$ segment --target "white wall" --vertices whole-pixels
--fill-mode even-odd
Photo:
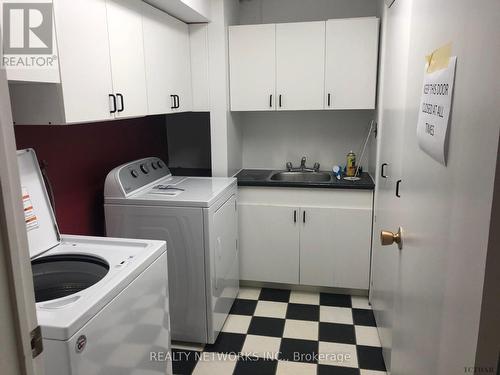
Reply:
[[[290,161],[296,166],[302,156],[307,156],[309,166],[317,161],[321,163],[322,169],[329,170],[334,164],[346,164],[346,154],[351,150],[358,154],[368,130],[370,121],[373,117],[373,111],[368,110],[364,111],[309,111],[269,112],[246,112],[240,114],[240,120],[243,127],[243,168],[259,168],[284,169],[286,161]],[[366,161],[362,164],[367,165]]]
[[[345,163],[346,155],[351,149],[358,153],[367,133],[370,120],[376,117],[375,111],[294,111],[292,112],[247,112],[239,114],[238,122],[243,128],[243,168],[284,168],[285,161],[291,161],[295,164],[304,155],[308,157],[309,163],[320,162],[323,169],[329,169],[333,164]],[[380,11],[379,1],[372,0],[240,0],[239,24],[279,23],[283,22],[314,21],[336,18],[371,16],[378,16]],[[370,156],[375,154],[373,147],[369,147],[364,163],[365,167],[374,166],[374,162],[369,161]]]
[[[237,173],[242,167],[242,130],[238,120],[238,113],[229,112],[230,103],[229,68],[228,35],[227,26],[237,24],[239,17],[239,2],[235,0],[225,0],[224,5],[224,10],[226,23],[225,32],[225,44],[226,48],[225,57],[227,70],[226,73],[226,90],[227,96],[226,100],[227,110],[227,158],[227,175],[231,176]]]
[[[210,119],[211,125],[212,171],[212,176],[225,176],[230,175],[241,168],[241,131],[238,126],[233,120],[233,115],[229,110],[229,78],[227,42],[228,35],[227,30],[228,25],[237,23],[238,9],[238,0],[211,0],[211,22],[208,26],[209,60]]]

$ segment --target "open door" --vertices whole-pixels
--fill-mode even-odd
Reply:
[[[0,333],[0,359],[2,375],[16,375],[20,374],[35,375],[43,374],[42,356],[40,354],[43,349],[41,333],[37,323],[34,293],[26,230],[23,215],[22,196],[17,163],[16,148],[10,102],[5,70],[0,68]]]
[[[382,29],[381,71],[379,95],[379,115],[378,160],[376,180],[374,220],[374,231],[370,299],[376,320],[386,366],[389,371],[391,367],[392,335],[396,290],[399,280],[399,274],[400,250],[396,247],[382,247],[379,238],[381,231],[390,228],[398,228],[401,216],[401,199],[395,195],[397,182],[401,179],[402,167],[402,142],[404,135],[404,128],[406,97],[406,88],[410,32],[411,0],[395,2],[393,7],[384,9]]]
[[[474,366],[486,367],[486,363],[477,363],[476,359],[485,273],[500,125],[500,109],[498,105],[500,54],[498,39],[500,32],[500,2],[496,0],[473,2],[466,0],[413,0],[406,25],[394,33],[409,32],[406,72],[403,76],[406,85],[403,107],[398,109],[404,133],[390,143],[401,143],[401,175],[397,210],[392,201],[385,201],[380,193],[377,199],[377,221],[374,235],[372,300],[378,324],[390,321],[390,343],[392,350],[388,366],[393,374],[417,375],[424,374],[444,375],[466,373],[474,373]],[[416,131],[423,85],[425,58],[431,51],[452,42],[452,55],[457,57],[454,96],[450,116],[447,163],[443,166],[419,148]],[[385,247],[380,247],[380,230],[386,230],[394,233],[402,226],[402,250],[397,247],[400,237],[386,236]],[[390,12],[396,11],[409,1],[397,0],[388,12],[387,22],[391,20]],[[388,103],[383,102],[383,127],[391,118]],[[387,221],[383,224],[379,215],[384,212]],[[496,373],[497,369],[488,366],[486,372]],[[384,345],[384,327],[380,327],[380,334]],[[392,136],[387,134],[383,128],[381,137]]]

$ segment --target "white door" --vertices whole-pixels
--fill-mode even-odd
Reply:
[[[438,7],[433,0],[420,0],[413,3],[406,97],[403,169],[401,196],[403,217],[400,223],[405,231],[401,263],[400,293],[397,302],[394,343],[398,350],[393,359],[393,373],[424,374],[462,374],[465,367],[473,367],[475,363],[491,211],[500,126],[499,82],[500,49],[485,46],[498,45],[500,30],[500,2],[496,0],[476,2],[472,5],[466,0],[441,0]],[[421,58],[449,41],[453,42],[452,50],[457,59],[453,108],[451,114],[447,167],[439,164],[419,149],[415,130],[420,106],[425,61]],[[425,178],[416,176],[424,170]],[[416,356],[427,359],[421,362]],[[472,171],[471,176],[462,171]]]
[[[499,49],[484,49],[485,45],[498,43],[500,3],[495,0],[472,3],[466,0],[443,0],[438,5],[432,0],[414,1],[411,8],[406,98],[404,109],[404,135],[401,139],[403,154],[402,182],[400,192],[401,215],[397,224],[403,226],[403,248],[398,255],[397,291],[394,303],[393,334],[393,351],[391,357],[391,373],[448,375],[468,372],[467,368],[475,366],[485,270],[496,163],[498,154],[500,108],[497,101],[500,83],[497,78],[500,56]],[[453,41],[452,54],[457,56],[454,98],[450,124],[447,165],[441,165],[422,151],[417,144],[416,127],[423,82],[425,56],[449,41]],[[384,228],[395,232],[397,227]]]
[[[106,0],[108,30],[113,83],[114,93],[116,97],[116,103],[117,111],[114,115],[119,118],[143,116],[147,114],[147,91],[146,87],[142,21],[141,10],[141,2],[134,0]]]
[[[295,284],[299,284],[299,208],[286,206],[276,206],[252,204],[239,204],[239,228],[244,228],[240,233],[240,251],[241,279]]]
[[[337,19],[326,21],[326,51],[325,90],[325,109],[375,109],[377,74],[379,27],[379,19],[374,17],[367,18]]]
[[[2,224],[0,228],[0,301],[0,315],[1,319],[0,352],[1,373],[7,375],[25,374],[30,375],[44,375],[43,352],[32,359],[32,341],[30,334],[38,327],[36,312],[33,279],[31,268],[26,229],[21,198],[22,194],[17,163],[16,148],[8,88],[5,70],[0,69],[0,213]],[[2,30],[0,30],[0,41],[2,37]]]
[[[59,53],[62,88],[65,114],[66,123],[100,121],[114,118],[112,105],[109,95],[113,94],[111,71],[105,0],[75,0],[71,1],[57,0],[53,2],[55,21],[57,29],[57,45]]]
[[[276,25],[276,64],[277,86],[276,90],[278,110],[308,110],[323,109],[325,66],[325,21],[318,22],[286,23]]]
[[[380,84],[379,109],[379,127],[378,150],[379,150],[375,194],[372,255],[371,292],[371,301],[377,323],[385,361],[387,369],[391,368],[392,335],[394,316],[394,302],[398,287],[400,250],[395,246],[382,247],[380,243],[380,232],[387,229],[396,230],[400,223],[400,212],[401,200],[395,195],[397,181],[401,179],[402,140],[404,129],[404,116],[410,31],[410,23],[411,1],[398,1],[390,8],[385,8],[383,29],[382,56]]]
[[[274,110],[276,106],[275,88],[276,84],[276,24],[266,24],[264,25],[255,25],[233,26],[229,27],[229,47],[231,111],[247,111]]]
[[[368,289],[369,282],[371,217],[371,209],[354,209],[303,207],[300,214],[301,227],[300,232],[300,284],[307,285],[360,289]]]

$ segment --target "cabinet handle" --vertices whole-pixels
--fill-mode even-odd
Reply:
[[[306,211],[303,211],[303,223],[306,223]]]
[[[328,93],[327,98],[327,104],[329,108],[331,104],[331,95],[332,94]]]
[[[180,97],[177,95],[175,95],[177,103],[175,108],[178,109],[176,108],[180,108]]]
[[[294,210],[294,223],[298,222],[297,221],[297,210]]]
[[[110,113],[113,114],[117,112],[117,106],[116,99],[115,95],[111,94],[109,94],[109,98],[113,99],[112,100],[112,104],[113,103],[112,109],[110,109]]]
[[[282,96],[280,93],[279,98],[279,107],[282,107]]]
[[[176,96],[174,95],[170,95],[171,99],[173,99],[173,106],[172,104],[171,109],[175,109],[176,107]]]
[[[269,106],[271,109],[273,107],[272,103],[273,95],[271,94],[270,93]]]
[[[121,108],[116,111],[119,112],[123,112],[124,110],[124,102],[123,95],[118,93],[117,95],[116,93],[116,98],[117,96],[120,100]]]
[[[383,163],[381,166],[381,177],[383,178],[387,178],[387,175],[385,175],[385,168],[388,164],[387,163]]]
[[[398,180],[396,183],[396,197],[400,198],[401,196],[399,191],[400,189],[400,185],[402,181],[403,180]]]

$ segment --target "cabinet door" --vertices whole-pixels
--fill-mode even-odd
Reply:
[[[239,204],[240,250],[240,278],[246,280],[299,284],[299,224],[294,221],[295,212],[298,222],[298,208],[283,206],[275,206],[252,204]]]
[[[272,24],[260,25],[231,26],[229,30],[230,87],[231,105],[231,111],[251,111],[274,110],[276,106],[275,90],[276,80],[276,46],[275,41],[276,25]]]
[[[117,97],[117,108],[116,117],[127,117],[142,116],[147,114],[147,92],[146,88],[142,22],[141,9],[141,2],[136,0],[106,0],[108,27],[111,63],[114,92]]]
[[[325,109],[375,109],[375,104],[377,73],[379,29],[379,20],[373,17],[363,18],[328,20],[326,24],[326,78]]]
[[[169,15],[148,4],[143,2],[143,22],[144,44],[145,66],[148,101],[148,114],[152,115],[170,113],[174,104],[172,89],[169,85],[169,76],[168,72],[172,69],[171,62],[172,57],[169,49],[168,40],[168,28],[166,19]]]
[[[189,33],[188,25],[170,16],[167,17],[168,37],[167,44],[171,60],[171,69],[167,71],[169,82],[169,87],[172,87],[172,94],[177,96],[176,108],[174,108],[173,112],[184,112],[192,110],[191,75],[190,48]]]
[[[66,123],[100,121],[114,118],[110,106],[109,95],[113,93],[110,62],[105,0],[58,0],[53,2],[55,19],[57,30],[57,43],[59,55],[65,118]]]
[[[323,109],[324,81],[325,55],[325,22],[287,23],[276,25],[277,93],[278,97],[277,110],[310,110]]]
[[[371,210],[365,209],[320,208],[307,207],[301,209],[300,221],[301,225],[300,234],[300,283],[307,285],[362,289],[368,289],[371,236]]]

